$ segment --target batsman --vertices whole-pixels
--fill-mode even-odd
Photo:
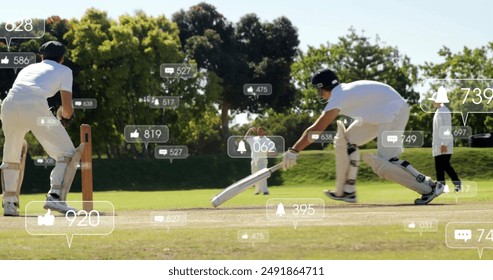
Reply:
[[[379,176],[402,185],[417,192],[422,197],[415,199],[414,204],[427,204],[443,192],[444,187],[441,183],[436,184],[431,178],[420,173],[408,162],[399,158],[403,151],[402,143],[397,145],[385,145],[381,135],[386,131],[391,131],[397,135],[402,135],[408,122],[410,107],[397,91],[390,86],[380,82],[363,80],[349,83],[340,83],[336,73],[328,69],[316,72],[312,78],[312,83],[318,90],[319,97],[328,102],[323,112],[317,120],[309,127],[305,131],[293,147],[289,149],[283,156],[283,168],[287,169],[296,165],[298,153],[310,144],[309,137],[310,132],[324,131],[336,118],[340,114],[356,119],[347,129],[341,121],[337,121],[337,133],[334,139],[334,145],[336,161],[336,182],[335,191],[326,190],[325,194],[331,199],[353,203],[357,201],[355,186],[360,159],[359,146],[377,138],[377,153],[364,155],[363,159],[372,169]]]
[[[50,157],[56,160],[56,164],[50,175],[50,188],[43,208],[65,213],[74,209],[66,204],[66,198],[74,178],[83,148],[83,143],[76,150],[64,126],[68,125],[73,117],[72,92],[72,71],[63,65],[66,48],[60,42],[50,41],[41,46],[40,50],[42,61],[28,66],[21,70],[7,96],[2,102],[1,117],[5,139],[3,154],[3,161],[1,166],[4,216],[19,216],[19,195],[23,178],[27,145],[24,139],[27,132],[31,131]],[[48,106],[47,98],[54,96],[59,90],[61,94],[62,106],[58,109],[56,118],[51,112]]]

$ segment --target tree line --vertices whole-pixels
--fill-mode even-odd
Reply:
[[[464,47],[462,51],[453,54],[446,46],[438,51],[444,62],[414,65],[409,57],[403,54],[395,47],[384,44],[378,37],[374,39],[351,28],[335,42],[310,47],[305,51],[300,50],[297,29],[287,17],[280,17],[270,22],[261,20],[256,14],[246,14],[235,23],[230,22],[213,5],[201,3],[186,10],[177,11],[170,20],[163,15],[154,17],[138,10],[134,15],[122,15],[117,20],[109,18],[106,12],[91,8],[79,19],[65,19],[59,16],[52,16],[46,20],[46,34],[40,39],[12,40],[10,52],[36,52],[45,41],[58,40],[67,46],[66,64],[74,73],[74,98],[96,98],[98,106],[96,110],[76,110],[75,122],[67,129],[75,143],[78,138],[78,123],[89,123],[93,130],[93,151],[99,157],[121,158],[125,157],[140,158],[153,157],[152,143],[147,150],[142,144],[125,143],[123,133],[125,125],[167,125],[169,129],[169,144],[187,145],[191,154],[205,154],[224,153],[226,140],[230,135],[243,134],[247,125],[231,126],[231,120],[237,113],[246,112],[258,115],[253,124],[265,126],[270,134],[283,136],[289,146],[324,108],[317,100],[316,92],[310,85],[310,78],[314,72],[322,68],[333,68],[343,82],[365,79],[381,81],[393,86],[412,106],[412,115],[407,129],[431,132],[432,116],[419,108],[419,94],[415,89],[421,79],[450,77],[463,78],[485,78],[493,76],[493,43],[474,49]],[[164,63],[189,63],[198,66],[197,74],[191,79],[169,80],[160,77],[160,65]],[[152,109],[146,100],[154,96],[180,96],[180,106],[172,109]],[[475,133],[491,131],[493,119],[489,114],[472,114],[468,122]],[[268,83],[272,85],[272,94],[267,96],[248,96],[243,93],[243,85],[248,83]],[[16,73],[9,69],[0,69],[0,94],[3,99],[15,80]],[[30,154],[43,155],[42,149],[29,134]],[[453,125],[462,125],[461,115],[453,114]],[[56,96],[48,101],[52,107],[61,102]],[[8,47],[0,42],[0,52],[6,52]]]

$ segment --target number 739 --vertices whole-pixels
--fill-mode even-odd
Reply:
[[[485,98],[484,99],[488,100],[487,105],[489,105],[493,98],[493,89],[491,88],[484,88],[486,89],[482,90],[479,88],[475,88],[471,90],[471,88],[462,88],[460,89],[466,93],[464,98],[461,104],[465,104],[471,91],[472,91],[472,102],[477,105],[482,103],[483,101],[483,97]],[[490,92],[489,93],[489,94],[486,93]]]

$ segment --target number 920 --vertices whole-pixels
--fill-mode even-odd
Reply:
[[[75,226],[80,227],[89,227],[87,226],[95,227],[99,225],[100,221],[100,215],[98,211],[94,210],[92,210],[88,212],[84,210],[81,210],[77,212],[73,210],[69,210],[65,215],[65,217],[69,222],[69,227],[73,226],[78,217],[82,217],[81,218]]]

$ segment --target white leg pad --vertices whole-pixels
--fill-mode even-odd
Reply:
[[[22,185],[24,174],[27,152],[28,146],[26,141],[24,140],[21,152],[21,156],[20,163],[3,163],[1,167],[2,171],[2,177],[1,181],[2,187],[3,197],[5,201],[16,203],[18,206],[19,202],[19,197]]]
[[[370,165],[374,173],[375,173],[381,177],[400,184],[421,194],[428,194],[432,192],[433,181],[428,177],[422,182],[418,182],[414,176],[410,174],[410,172],[400,165],[389,162],[389,161],[372,154],[367,154],[363,156],[363,161],[369,165]]]
[[[358,147],[356,145],[348,143],[346,137],[346,129],[344,125],[341,121],[337,121],[337,133],[334,139],[334,145],[336,161],[336,196],[343,196],[345,192],[355,192],[355,185],[358,170],[360,158]]]
[[[70,159],[70,160],[66,162],[66,166],[62,182],[60,186],[53,185],[49,193],[55,193],[60,197],[60,201],[66,201],[67,195],[69,192],[75,176],[77,169],[77,165],[79,164],[84,148],[85,143],[81,143],[76,149],[74,155]]]

